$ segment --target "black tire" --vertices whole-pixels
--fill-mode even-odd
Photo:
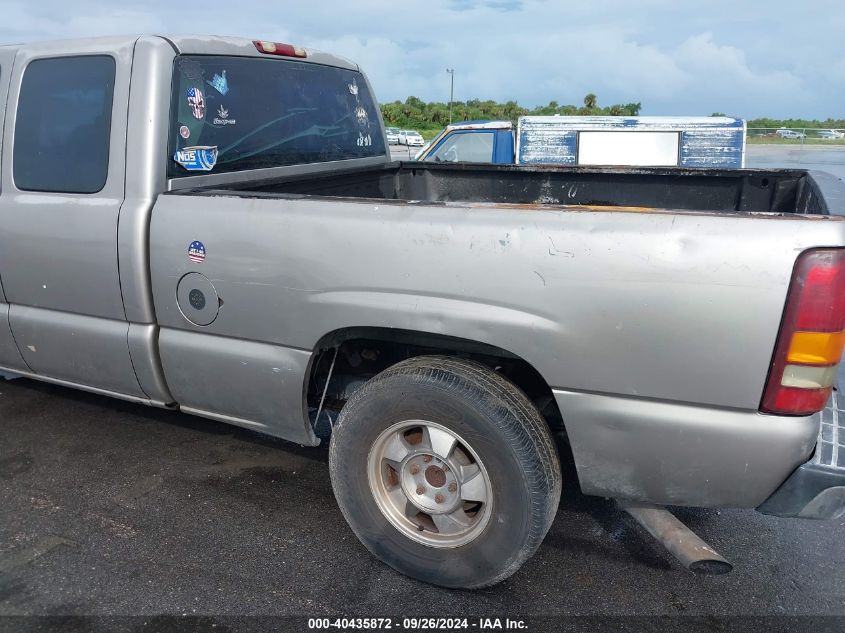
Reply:
[[[480,363],[451,357],[427,356],[413,358],[390,367],[357,390],[343,408],[331,438],[329,466],[334,493],[341,510],[353,531],[374,556],[402,573],[428,583],[453,588],[478,588],[496,584],[513,574],[537,550],[556,514],[561,492],[561,470],[556,450],[545,420],[525,394],[510,381]],[[369,487],[367,472],[368,453],[377,437],[388,427],[405,420],[431,420],[455,432],[472,447],[488,471],[493,494],[491,516],[483,532],[468,544],[453,548],[436,548],[414,541],[395,528],[380,510]]]

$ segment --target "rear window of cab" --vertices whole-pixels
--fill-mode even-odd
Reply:
[[[195,175],[364,158],[385,155],[385,147],[376,104],[362,75],[357,71],[292,60],[221,56],[182,56],[175,59],[171,113],[168,176],[174,178]]]

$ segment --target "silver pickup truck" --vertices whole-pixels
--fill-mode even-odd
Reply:
[[[364,73],[348,60],[285,44],[214,37],[145,36],[0,46],[0,314],[0,370],[235,424],[311,447],[330,437],[329,466],[336,498],[352,529],[375,556],[408,575],[448,587],[482,587],[509,577],[538,548],[556,513],[561,487],[560,455],[574,463],[582,492],[616,499],[692,568],[715,570],[721,559],[705,545],[684,552],[683,529],[669,524],[664,505],[748,507],[782,516],[835,517],[845,509],[844,432],[820,413],[829,397],[845,340],[845,235],[843,183],[831,177],[803,171],[636,169],[391,162],[379,109]]]

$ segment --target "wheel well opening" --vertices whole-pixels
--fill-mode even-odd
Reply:
[[[409,358],[426,355],[447,355],[474,360],[503,375],[521,389],[540,411],[555,436],[565,441],[564,423],[551,389],[536,369],[523,359],[503,349],[469,340],[446,336],[398,330],[383,330],[375,328],[361,328],[333,333],[326,337],[317,345],[308,378],[305,397],[310,421],[316,435],[322,438],[329,437],[339,414],[348,398],[368,380],[393,365]]]

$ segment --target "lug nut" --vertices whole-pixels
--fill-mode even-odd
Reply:
[[[422,458],[425,463],[429,463],[433,460],[432,459],[431,455],[426,455]]]
[[[419,472],[419,466],[418,466],[415,464],[410,467],[410,474],[413,475],[417,475]]]
[[[454,483],[450,483],[448,487],[449,492],[454,493],[456,492],[457,488],[457,487],[456,483],[452,482]]]
[[[442,503],[443,503],[444,499],[443,495],[439,494],[438,493],[435,497],[435,502],[439,504]]]
[[[442,467],[442,470],[445,472],[449,472],[449,468],[448,465],[444,464]]]
[[[425,488],[422,486],[418,486],[416,489],[416,494],[419,495],[423,495],[425,492]]]

